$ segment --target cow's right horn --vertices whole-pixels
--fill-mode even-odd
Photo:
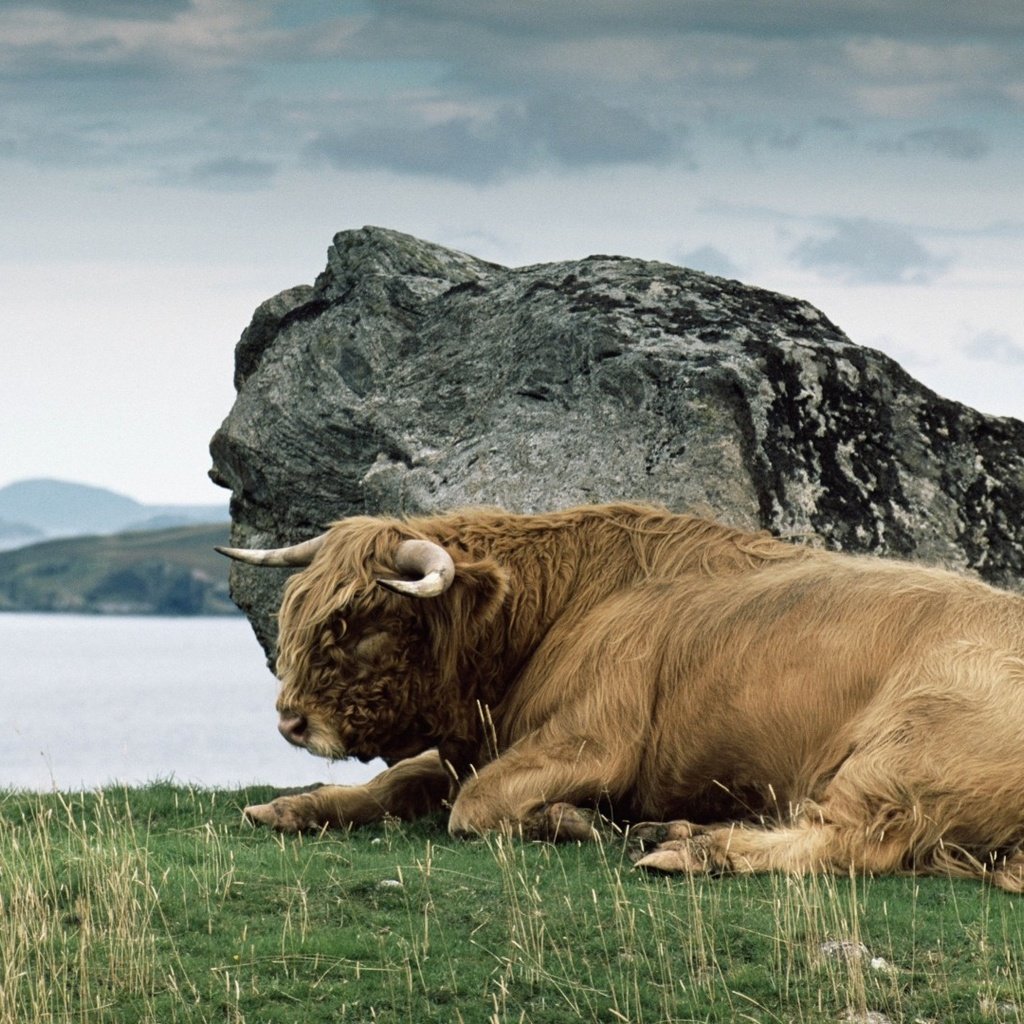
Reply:
[[[397,593],[420,598],[432,598],[440,595],[450,587],[455,577],[455,566],[450,554],[438,544],[424,540],[406,540],[399,545],[395,555],[395,565],[398,572],[419,578],[409,580],[401,579],[377,579],[380,585]]]
[[[325,533],[294,545],[273,549],[244,549],[218,546],[215,550],[234,560],[254,565],[273,567],[297,567],[308,566],[328,535]]]

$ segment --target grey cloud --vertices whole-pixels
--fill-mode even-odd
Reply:
[[[528,103],[522,122],[522,136],[528,141],[531,136],[551,154],[568,166],[630,162],[657,162],[667,159],[673,151],[673,142],[668,134],[655,128],[639,114],[624,107],[609,105],[593,98],[573,98],[562,95],[540,97]]]
[[[1003,219],[968,226],[960,225],[955,226],[951,225],[924,224],[920,225],[920,230],[925,231],[930,237],[959,240],[964,239],[1015,239],[1024,237],[1024,221],[1020,220]]]
[[[372,0],[367,20],[344,44],[350,58],[415,59],[436,63],[445,92],[522,99],[525,90],[571,93],[582,91],[655,117],[680,109],[691,123],[703,112],[724,133],[763,121],[762,144],[785,149],[823,141],[804,137],[814,125],[821,132],[862,125],[864,104],[889,102],[879,96],[896,84],[917,90],[922,111],[955,109],[967,116],[993,110],[1009,68],[1019,66],[1024,35],[1024,9],[1018,0],[995,0],[971,7],[907,0],[895,6],[886,0],[777,0],[770,4],[751,4],[746,0],[717,0],[713,3],[681,3],[677,0],[593,0],[582,15],[579,3],[560,0],[526,4],[483,4],[476,0]],[[908,139],[902,144],[966,158],[984,142],[940,132]],[[879,45],[882,68],[855,57]],[[968,63],[964,52],[977,49]]]
[[[847,118],[843,118],[832,115],[824,115],[819,117],[815,121],[815,126],[826,132],[847,135],[853,131],[854,127],[851,121]]]
[[[555,38],[592,36],[606,31],[691,32],[716,32],[763,37],[853,34],[906,36],[920,34],[932,38],[1024,32],[1024,17],[1018,0],[989,0],[979,5],[936,5],[928,0],[906,0],[898,5],[885,0],[817,0],[813,5],[801,0],[775,0],[770,4],[752,4],[745,0],[717,0],[713,3],[681,3],[677,0],[589,0],[584,13],[576,0],[548,0],[543,4],[483,4],[476,0],[433,0],[429,5],[417,0],[374,0],[373,6],[379,16],[400,21],[414,20],[423,23],[474,25],[509,36]]]
[[[977,129],[950,127],[937,127],[915,130],[906,132],[894,139],[878,142],[873,147],[880,151],[905,153],[922,152],[943,156],[953,159],[969,161],[981,159],[991,151],[991,142]]]
[[[11,56],[0,76],[15,97],[23,102],[32,98],[33,93],[48,101],[63,101],[69,105],[87,104],[95,106],[108,97],[115,102],[117,96],[106,91],[112,89],[144,88],[147,95],[165,99],[168,91],[172,97],[181,87],[175,80],[176,70],[159,54],[142,55],[125,53],[115,41],[105,40],[99,42],[62,48],[26,48]],[[130,106],[136,97],[121,92],[121,103]]]
[[[235,157],[224,157],[204,161],[194,165],[181,179],[184,183],[232,188],[252,188],[269,184],[277,169],[276,164],[262,159],[250,159]]]
[[[736,124],[723,129],[716,117],[708,117],[705,123],[709,128],[719,130],[737,139],[748,153],[759,155],[765,151],[790,152],[834,146],[838,143],[848,147],[856,138],[856,130],[849,121],[831,116],[818,116],[807,119],[795,118],[791,123],[776,124],[769,115],[762,113],[760,117],[740,121]]]
[[[87,125],[68,127],[57,125],[51,128],[32,130],[19,129],[6,139],[5,156],[32,164],[71,167],[97,166],[110,162],[112,153],[116,148],[100,138],[100,132]]]
[[[1024,237],[1024,221],[1003,219],[1005,220],[994,221],[984,225],[973,233],[981,237],[1004,238],[1017,238]]]
[[[497,179],[513,163],[510,142],[490,125],[480,126],[466,118],[457,118],[438,124],[407,128],[401,125],[363,125],[347,131],[329,131],[321,133],[306,150],[313,156],[325,159],[336,168],[382,168],[404,173],[422,174],[473,182],[487,182]]]
[[[505,104],[487,118],[458,117],[434,124],[410,125],[395,117],[345,130],[322,132],[311,144],[308,151],[338,167],[373,167],[479,183],[498,180],[553,160],[566,167],[665,161],[678,145],[669,134],[656,128],[635,112],[587,97],[543,96],[521,105]]]
[[[730,278],[736,278],[740,276],[740,271],[738,267],[728,256],[715,246],[706,244],[680,255],[678,259],[681,264],[713,275]]]
[[[950,260],[934,255],[925,249],[909,229],[900,225],[863,218],[835,220],[833,233],[823,238],[807,238],[794,249],[791,256],[798,265],[853,283],[925,283],[933,279],[947,267]]]
[[[179,146],[182,165],[195,164],[212,151],[265,152],[283,160],[302,149],[338,167],[378,168],[476,183],[496,181],[543,166],[574,168],[670,161],[695,168],[694,142],[687,125],[699,126],[700,139],[737,141],[758,153],[864,144],[864,124],[852,98],[861,74],[842,53],[852,25],[878,20],[869,33],[939,43],[951,33],[941,27],[968,15],[927,9],[924,0],[906,0],[896,15],[885,0],[782,0],[767,6],[732,0],[683,5],[676,0],[594,0],[584,11],[568,0],[499,5],[466,0],[362,0],[357,4],[286,5],[274,0],[224,7],[177,0],[0,0],[0,10],[36,6],[67,13],[42,34],[0,36],[0,76],[7,110],[18,110],[20,124],[76,131],[79,122],[113,110],[129,124],[127,134],[105,144],[109,158],[177,162],[159,149]],[[963,160],[981,159],[990,142],[978,133],[901,121],[909,130],[885,143],[892,149]],[[969,14],[977,33],[1008,20],[1020,0],[992,0]],[[115,18],[165,20],[187,9],[182,25],[108,25]],[[1024,28],[1005,34],[1007,52],[1019,47]],[[211,118],[230,124],[227,137],[215,138]],[[954,96],[974,86],[949,75]],[[439,121],[437,110],[460,111]]]
[[[79,17],[127,18],[133,20],[165,20],[191,8],[193,0],[0,0],[0,12],[7,10],[30,9],[56,10]]]
[[[960,347],[967,357],[975,360],[998,363],[1003,365],[1016,366],[1024,365],[1024,346],[1016,342],[1007,334],[996,331],[983,331]]]

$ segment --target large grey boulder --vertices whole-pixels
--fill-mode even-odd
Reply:
[[[827,547],[920,559],[974,572],[994,583],[1020,588],[1024,582],[1024,423],[986,416],[934,394],[877,351],[858,346],[809,303],[667,264],[607,256],[522,268],[502,267],[392,231],[366,228],[337,234],[316,285],[292,288],[261,304],[236,347],[236,402],[211,444],[214,480],[232,490],[233,542],[240,546],[271,546],[303,539],[337,518],[358,513],[418,513],[484,503],[527,512],[614,499],[643,499],[782,534],[815,534]],[[283,571],[234,568],[232,593],[271,652]]]

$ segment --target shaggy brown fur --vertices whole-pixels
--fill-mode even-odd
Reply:
[[[589,837],[596,807],[635,825],[638,838],[664,840],[638,863],[662,871],[914,871],[984,877],[1014,892],[1024,889],[1024,678],[1024,599],[942,570],[813,550],[653,508],[615,504],[532,517],[485,511],[405,521],[356,518],[337,523],[311,566],[290,579],[281,611],[279,711],[309,722],[303,744],[322,757],[383,757],[394,765],[364,787],[328,787],[247,810],[253,819],[285,829],[366,822],[388,814],[414,817],[451,801],[450,829],[460,834],[512,826],[545,838]],[[395,595],[375,582],[394,575],[393,552],[408,537],[440,542],[456,561],[456,581],[444,595],[426,600]]]

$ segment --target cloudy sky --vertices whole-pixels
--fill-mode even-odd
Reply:
[[[682,263],[811,300],[859,343],[883,349],[935,390],[988,412],[1024,418],[1024,7],[1019,0],[983,0],[957,5],[926,0],[418,0],[0,0],[0,485],[29,476],[54,476],[107,486],[151,502],[217,501],[224,494],[206,480],[208,440],[231,405],[232,348],[258,302],[284,288],[315,279],[334,231],[369,224],[388,226],[512,266],[607,252]]]

